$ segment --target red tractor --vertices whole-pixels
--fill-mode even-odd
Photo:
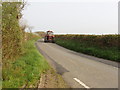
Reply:
[[[47,31],[45,37],[44,38],[44,42],[50,42],[54,43],[55,42],[54,39],[55,38],[53,34],[53,31]]]

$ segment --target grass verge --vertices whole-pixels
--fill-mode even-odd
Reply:
[[[8,66],[10,67],[3,67],[3,71],[2,76],[3,76],[3,80],[2,84],[3,88],[17,88],[26,87],[24,88],[32,87],[36,87],[37,83],[40,78],[41,73],[42,73],[49,69],[50,67],[43,57],[36,48],[34,44],[35,42],[38,38],[34,38],[34,39],[27,41],[24,45],[24,54],[17,59],[18,60],[11,62],[7,62],[9,63]]]
[[[112,48],[108,47],[110,48],[105,47],[107,48],[102,48],[92,45],[91,46],[86,43],[83,42],[83,43],[78,42],[74,40],[68,40],[70,39],[66,40],[58,38],[57,37],[55,42],[57,43],[57,44],[69,49],[74,51],[83,53],[97,57],[106,59],[118,62],[120,62],[120,55],[119,57],[120,53],[117,47],[115,48],[113,48],[111,47]]]

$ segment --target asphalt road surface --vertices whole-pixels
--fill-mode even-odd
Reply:
[[[75,52],[64,48],[54,43],[44,43],[42,39],[36,42],[36,45],[39,51],[44,55],[47,60],[51,65],[57,72],[57,73],[61,74],[63,78],[68,84],[69,85],[73,88],[107,88],[118,88],[118,69],[117,67],[118,63],[104,60],[105,59],[101,59],[94,57],[90,56]]]

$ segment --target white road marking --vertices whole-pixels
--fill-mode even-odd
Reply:
[[[116,69],[118,69],[118,67],[113,67]]]
[[[88,89],[90,89],[90,87],[89,87],[82,82],[78,79],[76,78],[72,78],[79,83],[79,84]]]

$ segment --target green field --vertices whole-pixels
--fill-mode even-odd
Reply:
[[[120,53],[118,40],[119,36],[120,35],[56,35],[56,39],[55,41],[57,44],[69,49],[77,52],[83,53],[97,57],[98,57],[114,61],[119,62],[120,62],[120,55],[119,57]]]
[[[33,38],[35,39],[29,40],[24,44],[24,54],[22,55],[16,60],[12,62],[11,61],[13,60],[9,60],[8,65],[8,66],[3,67],[3,80],[2,84],[3,88],[20,88],[25,86],[26,87],[36,87],[37,83],[40,78],[41,73],[43,73],[50,68],[50,67],[42,55],[39,53],[34,44],[35,42],[38,38]]]

